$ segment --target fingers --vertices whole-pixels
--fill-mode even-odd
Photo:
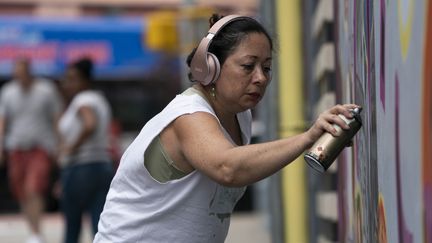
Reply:
[[[353,115],[351,111],[352,110],[359,107],[361,107],[355,104],[345,104],[341,105],[337,105],[329,109],[328,111],[324,112],[320,115],[321,121],[322,122],[321,126],[325,131],[330,132],[333,136],[338,136],[338,133],[337,129],[333,126],[335,124],[342,128],[346,130],[350,129],[350,128],[339,114],[341,114],[347,118],[352,120],[353,116]]]
[[[320,137],[323,132],[328,132],[334,136],[339,136],[341,128],[346,130],[350,128],[343,119],[343,118],[339,116],[341,114],[348,119],[352,119],[353,115],[351,111],[352,110],[361,106],[355,104],[345,104],[341,105],[337,105],[322,113],[318,117],[311,128],[308,131],[309,136],[313,142]]]
[[[324,113],[320,115],[320,116],[316,121],[314,127],[320,130],[318,131],[317,132],[319,136],[322,132],[328,132],[332,134],[334,136],[338,136],[339,131],[336,128],[333,124],[337,124],[341,126],[343,128],[344,124],[343,120],[336,118],[339,116],[327,113]]]
[[[327,131],[332,133],[333,134],[337,133],[337,130],[333,127],[333,123],[344,129],[349,129],[349,127],[345,122],[338,114],[342,113],[343,109],[342,111],[338,113],[334,111],[338,108],[332,108],[332,109],[328,111],[321,114],[320,116],[322,124],[322,127]],[[352,117],[346,117],[349,119]],[[349,110],[348,113],[350,113]],[[352,116],[351,113],[350,116]]]
[[[343,129],[348,129],[350,128],[342,118],[338,115],[331,114],[329,119],[329,123],[338,125],[340,127]],[[350,113],[351,117],[347,117],[348,119],[352,118],[352,116]]]
[[[333,107],[329,110],[330,112],[330,113],[338,115],[339,114],[341,114],[348,118],[353,118],[353,114],[351,113],[351,109],[352,110],[356,108],[361,107],[355,104],[344,104],[342,105],[337,105]]]

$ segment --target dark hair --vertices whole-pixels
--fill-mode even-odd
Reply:
[[[251,33],[261,33],[265,35],[269,41],[271,50],[273,50],[273,42],[271,37],[264,27],[257,21],[252,18],[246,18],[232,21],[226,25],[214,36],[210,45],[208,51],[214,54],[218,59],[221,66],[222,66],[226,59],[234,50],[240,43],[245,37]],[[217,21],[224,17],[224,16],[217,14],[213,14],[209,20],[210,27],[214,25]],[[196,51],[196,47],[188,56],[186,61],[188,66],[190,67],[191,61]],[[189,77],[192,80],[191,74]]]
[[[80,74],[85,79],[88,81],[92,80],[93,78],[93,61],[89,58],[85,57],[80,59],[79,59],[69,65],[69,68],[73,68],[77,69]]]

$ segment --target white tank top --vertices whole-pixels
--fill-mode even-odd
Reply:
[[[245,191],[245,187],[237,188],[230,188],[222,186],[196,170],[182,178],[164,183],[159,183],[150,176],[144,165],[144,152],[152,140],[168,125],[179,116],[196,112],[206,112],[216,116],[210,105],[200,95],[189,92],[185,92],[174,99],[164,110],[149,121],[125,152],[121,160],[119,168],[112,182],[100,220],[94,242],[123,242],[158,243],[165,242],[188,243],[217,243],[224,242],[227,234],[230,222],[230,216],[236,203]],[[237,114],[244,143],[249,144],[251,135],[251,113],[250,110]],[[223,128],[226,137],[232,141]]]

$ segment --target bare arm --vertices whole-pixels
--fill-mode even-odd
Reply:
[[[63,154],[69,154],[75,152],[88,138],[91,134],[95,131],[97,123],[97,118],[95,113],[91,107],[87,106],[83,106],[78,109],[78,114],[82,122],[82,129],[77,139],[74,143],[69,145],[65,148],[62,149],[64,149]]]
[[[314,124],[307,132],[287,138],[265,143],[242,146],[235,146],[226,139],[217,121],[212,115],[205,113],[196,113],[179,117],[174,123],[174,127],[180,147],[181,151],[191,166],[200,171],[219,183],[228,186],[241,186],[248,185],[271,175],[290,163],[294,160],[317,139],[324,131],[335,132],[331,124],[335,123],[346,129],[348,128],[346,125],[336,114],[342,113],[349,117],[350,115],[346,106],[336,106],[321,115]]]

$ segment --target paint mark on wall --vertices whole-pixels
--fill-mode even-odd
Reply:
[[[422,140],[423,160],[422,176],[423,180],[423,197],[424,217],[423,221],[425,236],[425,243],[432,243],[432,166],[432,156],[429,154],[432,149],[432,67],[432,3],[429,2],[427,9],[427,23],[425,39],[425,54],[423,72],[424,76],[423,83],[423,107],[422,111],[423,119],[423,136]]]
[[[396,139],[395,143],[396,161],[397,195],[398,218],[399,234],[399,242],[404,243],[413,243],[412,234],[408,230],[406,224],[403,208],[402,199],[401,173],[400,169],[401,165],[400,160],[400,132],[399,116],[400,106],[399,104],[400,100],[399,83],[399,79],[396,73],[395,84],[395,118],[394,116],[395,124],[395,131]]]
[[[415,0],[398,0],[398,14],[400,34],[401,52],[403,59],[404,60],[405,60],[408,53],[408,51],[411,39],[412,26],[413,22],[414,4]]]
[[[378,237],[379,243],[388,243],[387,236],[386,218],[385,213],[384,200],[382,195],[380,192],[379,196],[378,205],[377,209],[378,209],[377,215],[378,217]]]
[[[347,153],[340,171],[343,175],[339,177],[343,194],[340,199],[340,223],[345,225],[339,227],[339,242],[351,242],[432,243],[432,158],[429,154],[432,149],[432,71],[432,10],[425,11],[427,4],[427,0],[404,0],[392,1],[384,0],[376,1],[372,0],[360,1],[338,0],[342,13],[338,13],[337,25],[341,25],[337,34],[337,58],[342,65],[338,66],[339,77],[350,77],[346,88],[342,90],[351,94],[339,94],[347,101],[356,103],[364,106],[364,126],[357,136],[351,154]],[[413,128],[413,132],[406,132],[400,123],[410,119],[408,117],[423,122],[423,127],[417,126]],[[419,164],[420,158],[411,160],[410,155],[419,155],[419,146],[423,146],[423,165]],[[418,26],[426,26],[427,21],[430,34],[425,38],[424,29]],[[408,170],[404,170],[406,163],[417,163]],[[411,190],[402,188],[418,188],[423,185],[423,190]],[[423,66],[424,80],[419,78]],[[423,172],[423,182],[411,178],[421,178]],[[425,57],[428,61],[421,59],[425,53],[429,53]],[[424,211],[419,210],[422,203]],[[423,110],[416,108],[424,105]],[[429,49],[422,46],[427,44]],[[376,148],[383,149],[377,152]],[[374,64],[379,61],[379,66]]]
[[[380,100],[384,111],[385,113],[385,4],[384,0],[380,0],[380,13],[381,14],[380,19],[380,67],[379,73],[380,71]]]

